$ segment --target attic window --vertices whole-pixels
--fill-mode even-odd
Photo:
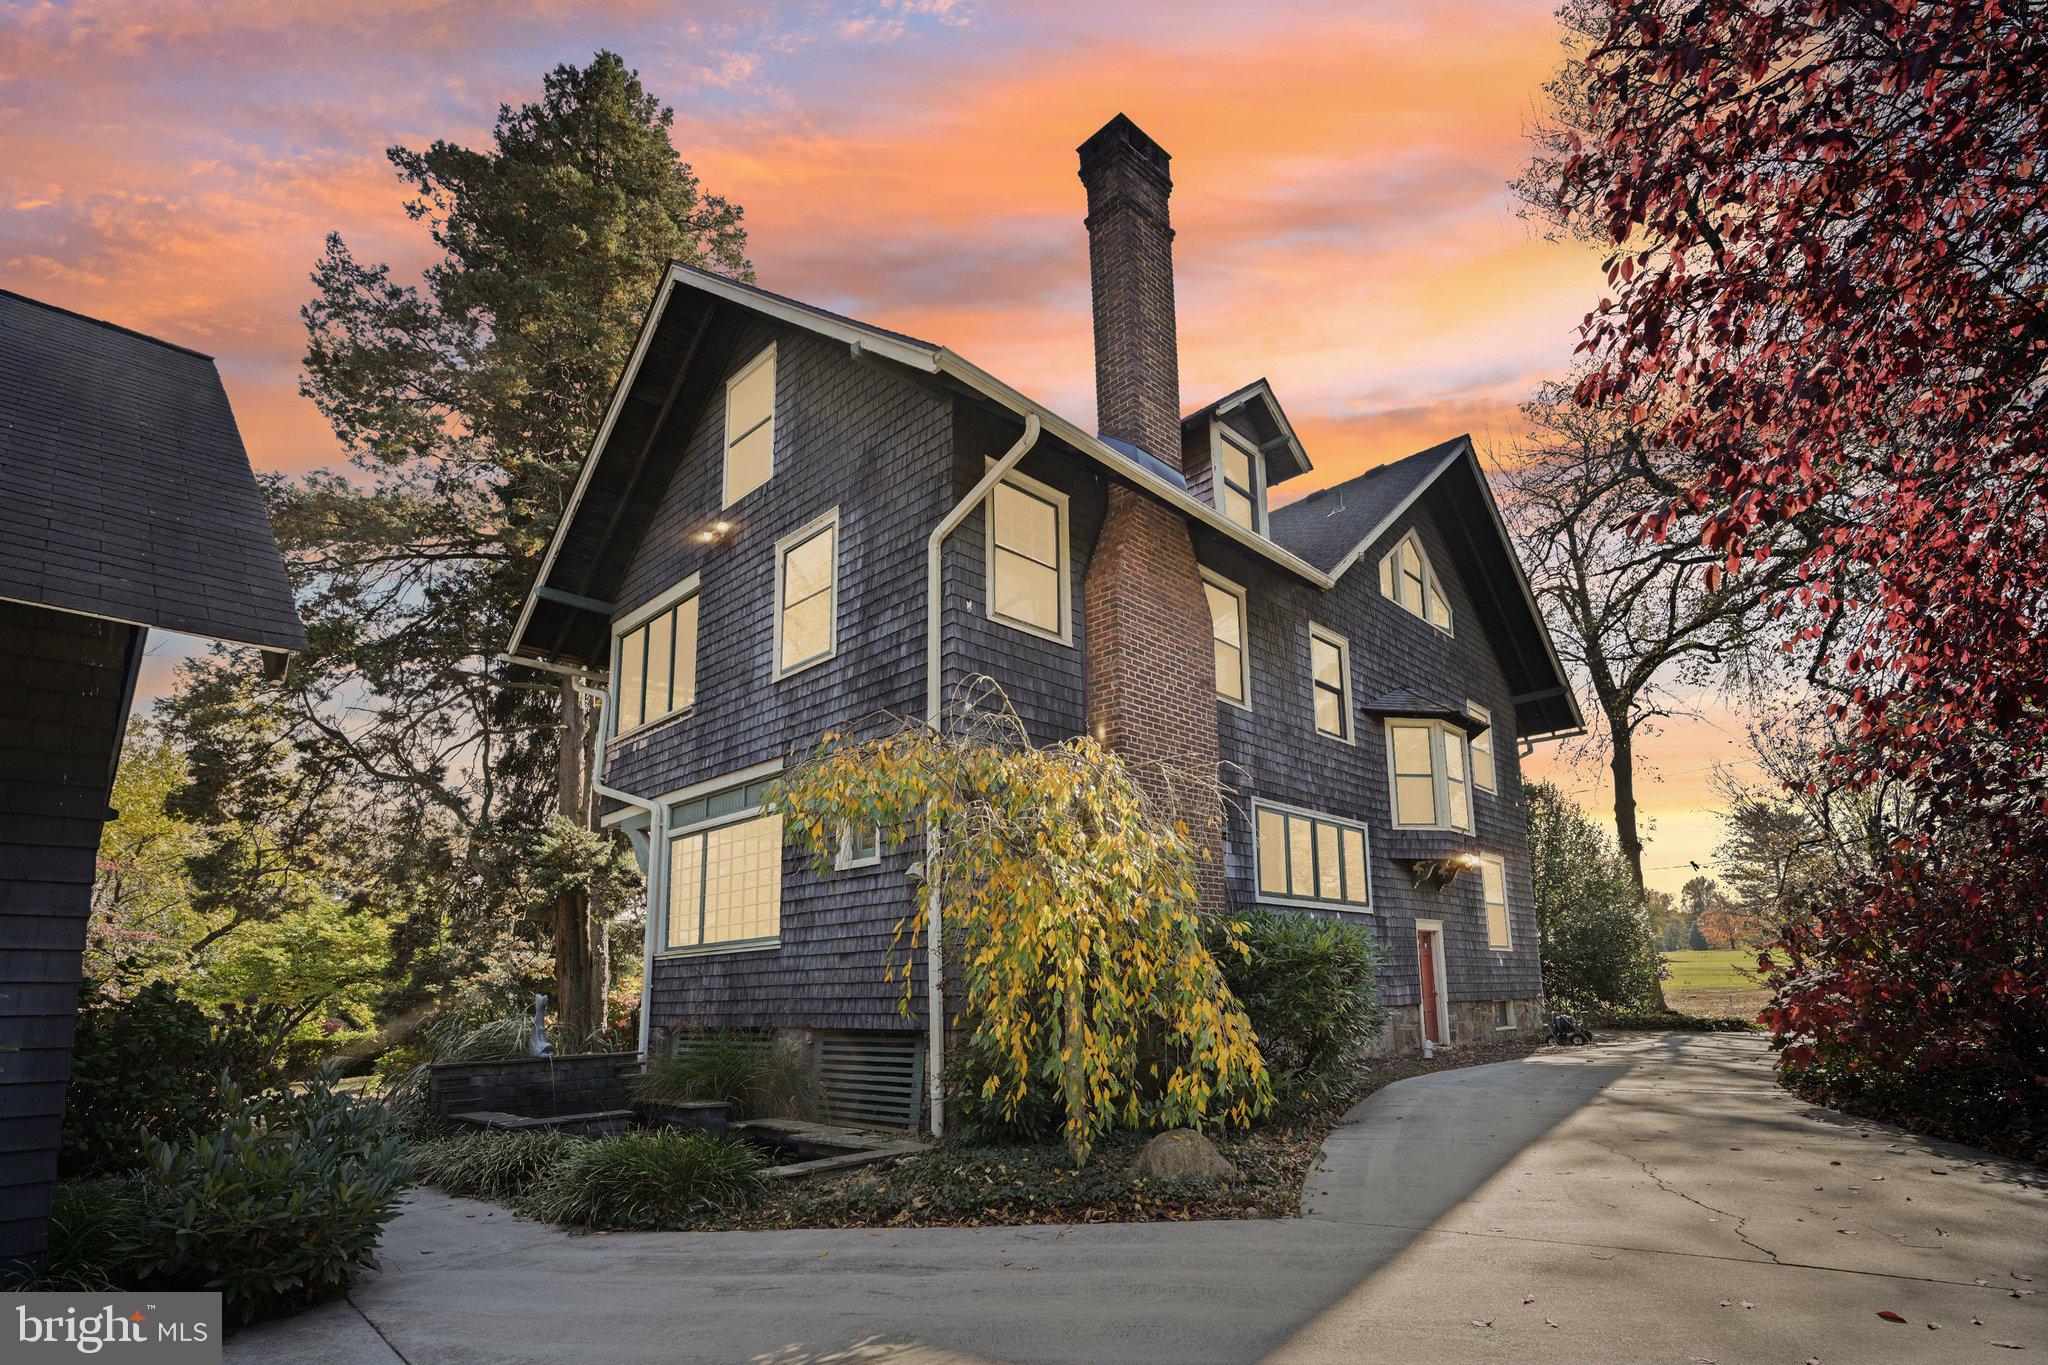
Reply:
[[[1213,425],[1214,436],[1213,447],[1215,482],[1214,492],[1217,509],[1229,520],[1249,530],[1260,531],[1263,496],[1262,461],[1257,451],[1241,437],[1220,423]]]
[[[723,505],[729,506],[771,479],[773,462],[776,349],[772,342],[727,381]]]
[[[1447,634],[1453,633],[1453,619],[1448,599],[1416,533],[1412,531],[1380,561],[1379,577],[1382,595],[1395,602],[1405,610]]]

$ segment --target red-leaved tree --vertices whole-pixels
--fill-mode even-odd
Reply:
[[[1593,365],[1580,401],[1630,411],[1680,461],[1682,492],[1638,529],[1648,537],[1693,536],[1722,556],[1711,576],[1749,571],[1772,529],[1797,518],[1822,530],[1775,606],[1815,680],[1833,693],[1846,736],[1810,779],[1851,789],[1882,783],[1909,794],[1908,816],[1873,832],[1867,873],[1825,894],[1810,928],[1790,930],[1766,956],[1788,1068],[1879,1093],[1931,1113],[1941,1095],[1979,1094],[2008,1113],[2048,1111],[2048,510],[2048,3],[1935,3],[1930,0],[1583,0],[1565,11],[1578,47],[1554,89],[1559,101],[1525,190],[1564,229],[1610,243],[1609,294],[1585,320],[1583,348]]]

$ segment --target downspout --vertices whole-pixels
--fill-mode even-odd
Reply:
[[[926,684],[926,722],[937,731],[941,720],[942,620],[941,561],[944,541],[1036,444],[1042,431],[1038,416],[1027,413],[1022,435],[940,522],[929,537],[927,551]],[[944,1134],[944,962],[942,942],[943,911],[938,866],[939,829],[927,818],[925,877],[927,898],[928,984],[928,1087],[931,1130],[935,1138]]]
[[[608,702],[608,689],[591,688],[580,682],[577,690],[600,705],[602,720],[591,785],[595,794],[648,813],[649,823],[644,839],[636,837],[632,830],[625,831],[640,857],[645,874],[646,896],[643,936],[643,976],[637,1050],[643,1062],[647,1058],[651,1019],[651,993],[655,948],[656,905],[664,903],[659,897],[665,888],[666,811],[652,802],[606,784],[603,780],[615,715]]]

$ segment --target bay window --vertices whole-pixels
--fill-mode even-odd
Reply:
[[[1450,723],[1424,720],[1388,720],[1386,728],[1394,826],[1398,828],[1428,828],[1472,831],[1468,744],[1464,730]]]

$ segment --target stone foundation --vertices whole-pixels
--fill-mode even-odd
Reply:
[[[1487,1043],[1508,1039],[1531,1040],[1541,1036],[1546,1023],[1542,1001],[1537,999],[1506,1000],[1514,1026],[1504,1029],[1497,1026],[1497,1009],[1502,1002],[1493,1000],[1449,1002],[1450,1030],[1448,1045]],[[1419,1009],[1416,1005],[1392,1006],[1386,1026],[1376,1041],[1365,1049],[1366,1055],[1378,1058],[1417,1055],[1424,1049]]]

